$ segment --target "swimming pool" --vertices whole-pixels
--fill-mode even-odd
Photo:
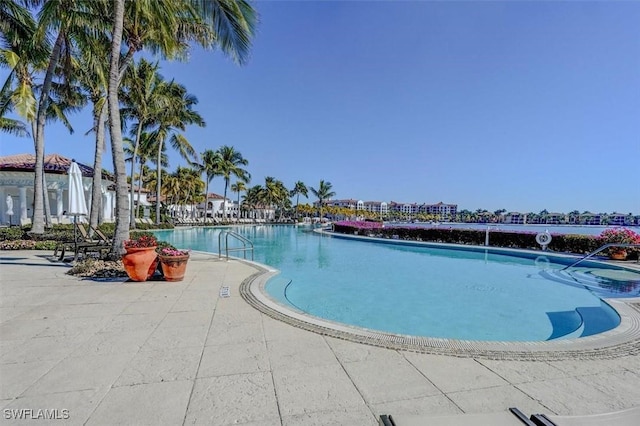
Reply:
[[[538,341],[593,335],[616,327],[620,320],[615,311],[599,298],[640,296],[640,275],[631,271],[604,267],[596,262],[585,264],[566,272],[562,260],[536,253],[518,252],[519,256],[485,249],[448,249],[410,245],[382,244],[316,235],[301,226],[239,226],[233,230],[251,239],[255,245],[255,260],[278,269],[282,272],[267,283],[266,290],[272,298],[299,311],[334,322],[395,334],[471,340],[502,341]],[[220,228],[189,228],[155,232],[158,237],[182,248],[216,252]]]

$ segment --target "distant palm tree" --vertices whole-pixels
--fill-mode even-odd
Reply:
[[[239,222],[240,214],[240,193],[247,190],[245,183],[246,182],[238,181],[236,183],[232,184],[230,188],[232,191],[237,193],[237,203],[238,209],[237,218],[236,222]]]
[[[193,110],[193,106],[198,102],[196,97],[188,93],[185,87],[172,81],[167,90],[171,93],[167,97],[168,102],[166,108],[158,118],[157,125],[158,127],[151,133],[152,137],[157,138],[157,145],[158,149],[157,154],[157,193],[160,193],[162,178],[161,173],[160,160],[165,141],[168,141],[173,148],[178,151],[181,156],[187,160],[196,158],[197,154],[185,136],[181,132],[185,131],[187,125],[194,124],[204,128],[205,123],[201,115],[197,112]],[[156,224],[160,224],[160,203],[156,204]]]
[[[204,151],[201,155],[201,162],[198,166],[199,170],[205,173],[206,177],[205,204],[205,218],[207,213],[209,202],[208,204],[209,187],[210,183],[215,176],[220,175],[220,168],[221,157],[218,151],[215,151],[210,149]],[[212,217],[214,216],[212,211]]]
[[[290,196],[296,196],[296,218],[298,217],[299,211],[298,213],[299,201],[299,196],[302,195],[306,198],[308,198],[308,189],[306,185],[301,181],[297,181],[294,185],[294,188],[290,191]]]
[[[320,221],[322,221],[323,208],[324,202],[335,196],[335,192],[331,191],[332,187],[332,183],[321,180],[319,185],[317,189],[311,187],[309,188],[313,195],[318,198],[320,209]]]
[[[135,205],[133,178],[136,163],[138,159],[142,132],[150,127],[167,106],[167,84],[158,72],[158,63],[151,63],[143,59],[127,68],[122,82],[121,101],[124,106],[121,110],[122,116],[130,120],[134,120],[130,136],[134,137],[132,155],[133,159],[129,175],[131,181],[130,194],[130,227],[135,228],[135,213],[137,209]]]
[[[137,152],[137,160],[139,164],[138,181],[137,187],[138,189],[137,200],[139,205],[145,175],[144,171],[149,169],[146,165],[147,161],[151,161],[151,163],[156,164],[157,160],[156,153],[158,148],[157,145],[157,139],[152,138],[150,134],[146,132],[142,132],[140,136],[140,140]],[[129,139],[124,139],[124,150],[127,157],[125,161],[129,161],[134,162],[134,146],[135,142]],[[161,156],[161,167],[168,167],[168,157],[165,152],[167,150],[163,148],[163,152]],[[134,176],[132,176],[131,185],[132,189],[134,187],[133,180]],[[138,208],[135,208],[136,213],[135,217],[137,217]],[[131,225],[134,229],[135,225]]]
[[[226,207],[227,191],[231,176],[235,176],[240,180],[247,183],[250,181],[251,176],[248,171],[241,167],[248,165],[248,160],[245,159],[240,152],[235,150],[233,147],[225,145],[218,149],[218,152],[220,156],[219,173],[223,178],[225,182],[224,195],[222,207],[223,212],[223,216],[226,220]]]
[[[247,189],[243,198],[243,206],[252,212],[253,219],[255,219],[256,214],[255,211],[258,207],[265,207],[265,189],[260,185],[256,185]]]

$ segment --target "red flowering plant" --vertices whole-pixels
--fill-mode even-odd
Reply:
[[[173,247],[163,247],[159,252],[160,255],[165,256],[180,256],[189,255],[190,251],[191,250],[183,250],[177,249]]]
[[[151,234],[140,234],[137,238],[126,240],[124,242],[124,248],[144,248],[153,247],[157,246],[157,241],[155,237]]]
[[[610,228],[612,229],[607,229],[600,234],[598,238],[602,244],[616,243],[625,244],[640,244],[640,234],[628,229],[624,228]],[[609,253],[616,252],[624,251],[628,251],[630,249],[623,247],[614,247],[609,248]]]
[[[172,245],[164,241],[160,241],[158,245],[157,252],[160,256],[166,256],[171,257],[189,255],[190,250],[181,250],[176,248]]]
[[[383,228],[383,223],[376,221],[340,221],[335,223],[337,224],[335,225],[351,227],[367,230],[379,229]]]

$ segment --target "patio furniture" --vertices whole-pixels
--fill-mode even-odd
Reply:
[[[110,250],[111,246],[111,242],[102,232],[94,230],[99,237],[96,239],[90,237],[84,225],[80,223],[76,223],[74,226],[74,239],[69,241],[63,241],[58,243],[54,251],[54,257],[57,256],[58,251],[60,251],[60,256],[56,259],[60,261],[64,260],[67,250],[73,251],[74,255],[73,261],[77,261],[78,257],[81,252],[85,257],[88,252],[98,252],[102,257],[102,252]]]
[[[509,411],[505,411],[493,413],[467,414],[443,415],[436,415],[432,416],[426,415],[381,415],[379,421],[379,426],[422,426],[427,425],[450,426],[482,425],[501,426],[535,426],[536,424],[527,418],[521,411],[516,408],[510,408]]]

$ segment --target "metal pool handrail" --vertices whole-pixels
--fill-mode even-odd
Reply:
[[[246,252],[251,250],[251,260],[254,261],[254,246],[252,242],[247,238],[233,231],[226,230],[221,232],[218,236],[218,244],[219,258],[223,257],[222,256],[222,236],[225,235],[225,247],[226,259],[229,260],[229,252],[238,251],[243,251],[244,255],[244,259],[246,259]],[[234,248],[229,249],[228,243],[229,235],[236,239],[242,243],[242,247]]]
[[[562,269],[563,270],[573,267],[577,265],[583,261],[608,248],[613,247],[640,247],[640,244],[622,243],[609,243],[600,247],[594,251],[590,253],[584,257]]]

